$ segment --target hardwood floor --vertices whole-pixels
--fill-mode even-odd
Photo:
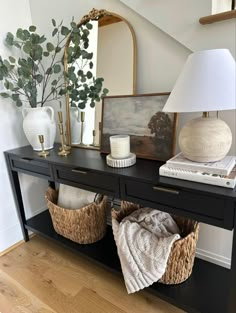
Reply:
[[[129,295],[127,293],[122,278],[103,269],[93,263],[66,250],[38,236],[34,236],[28,243],[24,243],[0,258],[0,313],[181,313],[182,311],[161,300],[156,297],[151,295],[144,291]]]

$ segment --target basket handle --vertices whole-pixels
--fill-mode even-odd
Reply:
[[[96,203],[98,197],[101,195],[101,202],[103,198],[103,196],[101,194],[97,193],[96,194],[94,198],[94,201],[92,201]]]

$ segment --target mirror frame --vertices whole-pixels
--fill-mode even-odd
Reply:
[[[79,27],[84,24],[85,24],[91,20],[98,20],[103,17],[106,16],[113,16],[118,18],[122,20],[128,27],[130,31],[132,36],[133,46],[133,89],[132,94],[136,94],[136,87],[137,65],[137,48],[136,37],[133,28],[129,22],[124,18],[121,16],[117,14],[103,9],[99,10],[93,8],[88,14],[84,15],[80,21],[77,25],[77,27]],[[66,144],[69,146],[80,148],[93,149],[100,150],[100,145],[99,143],[99,147],[85,146],[80,146],[75,144],[71,144],[71,134],[70,111],[70,101],[68,93],[66,95]],[[68,72],[68,64],[67,59],[68,61],[67,48],[68,48],[71,41],[71,37],[70,36],[67,40],[65,47],[64,54],[64,71]],[[100,134],[99,136],[99,142],[100,140]]]

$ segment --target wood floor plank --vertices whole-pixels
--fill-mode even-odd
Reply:
[[[69,251],[58,246],[53,243],[38,236],[34,236],[31,240],[5,255],[0,258],[0,269],[11,281],[17,284],[25,290],[29,290],[31,296],[35,298],[47,308],[51,309],[53,313],[135,313],[181,313],[182,311],[144,291],[128,295],[122,277],[105,270],[84,258],[77,256]],[[0,300],[7,307],[8,304],[5,296],[0,293]],[[28,313],[26,305],[25,311],[15,311],[12,313]],[[91,303],[91,308],[86,311],[86,303]],[[1,313],[11,313],[8,308],[6,312],[0,310]],[[44,313],[44,311],[34,311],[31,313]],[[8,280],[8,284],[13,287]]]
[[[11,278],[5,273],[0,269],[0,312],[3,313],[57,313],[51,309],[44,303],[43,303],[37,298],[28,290],[24,289],[19,283]]]
[[[79,307],[79,312],[82,313],[90,313],[94,312],[99,313],[128,313],[121,309],[116,306],[110,302],[109,302],[103,298],[94,291],[90,289],[84,288],[82,288],[82,289],[78,294],[76,298],[76,303]]]

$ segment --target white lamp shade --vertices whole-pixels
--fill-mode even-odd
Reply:
[[[179,77],[176,82],[174,87],[162,111],[171,112],[203,112],[229,110],[236,109],[236,70],[235,61],[228,49],[215,49],[196,52],[189,56]]]

